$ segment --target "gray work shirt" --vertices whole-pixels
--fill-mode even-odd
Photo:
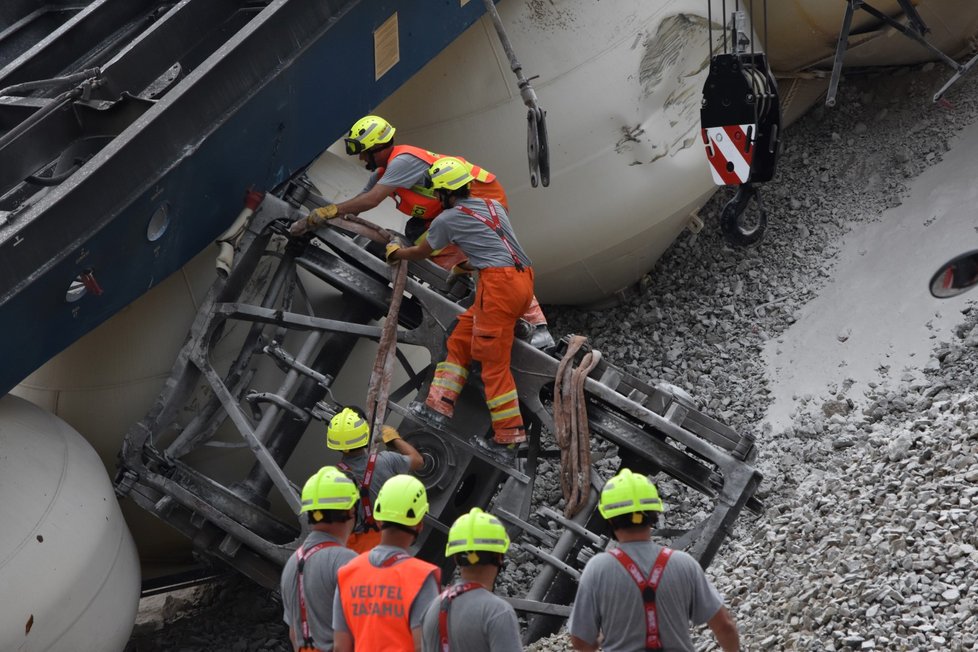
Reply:
[[[448,633],[450,649],[468,652],[517,652],[522,650],[519,626],[514,608],[504,600],[487,590],[481,588],[468,591],[451,601],[448,618]],[[424,617],[422,628],[424,652],[440,652],[439,615],[442,601],[440,595],[429,607]],[[455,584],[466,583],[461,580]]]
[[[306,559],[303,572],[303,581],[308,624],[316,647],[323,650],[332,649],[333,639],[332,616],[338,569],[356,556],[354,551],[339,545],[320,550]],[[294,632],[297,641],[301,646],[303,639],[298,591],[297,556],[292,555],[283,569],[280,586],[283,606],[283,620]],[[301,545],[307,550],[322,542],[341,543],[327,533],[313,530]]]
[[[372,505],[375,500],[379,490],[387,480],[396,475],[410,473],[410,457],[392,451],[382,450],[378,454],[369,491]],[[348,466],[355,476],[355,481],[359,488],[365,473],[369,457],[368,453],[354,456],[345,456],[342,461]],[[362,532],[364,519],[362,504],[358,500],[357,507],[357,532]]]
[[[439,589],[433,572],[427,578],[412,602],[409,613],[409,628],[412,630],[420,628],[426,610],[433,600],[438,597]],[[378,545],[369,551],[368,561],[375,567],[379,567],[389,558],[397,554],[411,554],[406,550],[398,547],[386,545]],[[334,593],[332,612],[332,623],[334,631],[349,632],[337,587]]]
[[[581,576],[568,627],[569,633],[591,644],[597,642],[599,631],[604,635],[602,649],[606,652],[632,652],[645,648],[646,629],[643,602],[637,585],[620,562],[609,553],[599,553],[588,562]],[[690,624],[700,625],[711,619],[723,605],[722,598],[710,582],[697,561],[683,551],[675,551],[668,561],[656,592],[656,608],[662,645],[666,651],[681,650],[691,652],[695,650],[690,637]],[[651,541],[621,543],[620,547],[636,564],[647,578],[662,546]]]
[[[455,243],[466,255],[471,266],[477,269],[514,266],[513,257],[498,234],[480,220],[461,211],[459,207],[465,207],[486,218],[491,217],[485,200],[477,198],[468,198],[457,203],[455,207],[442,212],[430,225],[427,238],[429,245],[435,250],[442,249],[450,243]],[[506,210],[498,202],[491,200],[500,222],[500,229],[524,266],[531,266],[530,260],[517,241]]]
[[[362,192],[367,192],[377,184],[398,188],[410,188],[421,183],[430,166],[427,162],[411,154],[403,153],[389,160],[382,176],[379,176],[376,170],[372,172]]]

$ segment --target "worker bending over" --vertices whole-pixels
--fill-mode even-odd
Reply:
[[[468,377],[470,363],[474,360],[481,362],[483,381],[496,445],[516,445],[526,440],[525,430],[519,407],[517,390],[510,368],[515,323],[528,307],[533,297],[533,273],[530,260],[517,241],[505,208],[497,201],[471,197],[470,189],[473,178],[463,161],[445,156],[430,167],[428,185],[445,209],[432,224],[426,240],[417,245],[403,248],[393,242],[387,246],[387,260],[391,263],[401,260],[423,260],[436,248],[456,243],[468,258],[468,264],[479,272],[474,304],[461,314],[447,342],[448,357],[437,365],[425,404],[428,408],[449,419],[453,416],[455,403]]]
[[[356,553],[366,552],[380,542],[380,532],[373,517],[371,505],[379,490],[387,480],[396,475],[417,471],[423,467],[423,459],[418,451],[401,437],[396,429],[390,426],[383,426],[383,442],[389,449],[368,454],[370,439],[369,426],[365,418],[354,408],[346,407],[332,418],[327,429],[327,445],[329,449],[341,452],[342,457],[337,466],[357,484],[360,494],[360,504],[357,511],[357,521],[348,545]]]
[[[425,613],[422,627],[425,652],[518,652],[522,650],[519,626],[515,611],[511,605],[493,593],[494,584],[510,544],[506,529],[497,518],[474,507],[470,512],[459,517],[449,530],[445,556],[454,560],[459,569],[460,579],[444,591]]]
[[[581,576],[568,627],[574,649],[582,651],[631,652],[638,650],[695,650],[690,637],[690,624],[708,624],[724,652],[736,652],[739,648],[738,630],[721,597],[707,578],[696,560],[684,552],[663,547],[650,540],[651,530],[663,508],[656,488],[646,476],[624,469],[606,483],[599,498],[599,512],[609,523],[619,544],[617,548],[598,554],[588,561]]]
[[[441,213],[443,207],[430,188],[424,187],[423,180],[430,166],[443,156],[418,147],[395,144],[394,137],[396,130],[388,121],[378,116],[368,115],[355,122],[345,140],[346,150],[349,155],[357,155],[372,174],[364,190],[350,200],[317,208],[306,217],[295,221],[289,230],[294,235],[300,235],[339,215],[356,214],[375,208],[387,197],[393,197],[399,211],[409,217],[405,230],[412,242],[419,243],[435,217]],[[504,189],[494,174],[459,157],[466,164],[473,179],[470,191],[473,197],[498,201],[509,212],[508,200]],[[529,342],[534,346],[544,349],[553,346],[554,342],[547,328],[547,322],[537,300],[533,297],[531,304],[522,316],[533,328]],[[433,248],[431,257],[435,263],[447,270],[461,271],[468,268],[458,265],[465,260],[465,255],[452,245]]]
[[[381,542],[373,550],[359,555],[340,569],[333,607],[334,648],[336,652],[415,652],[421,650],[421,624],[425,611],[438,594],[441,573],[436,566],[412,557],[408,550],[415,542],[423,527],[422,519],[429,509],[425,487],[418,479],[408,475],[397,475],[388,480],[379,491],[374,506],[374,515],[381,528]]]
[[[284,613],[283,620],[288,626],[293,649],[302,652],[329,651],[333,649],[332,616],[338,569],[357,555],[345,546],[354,524],[354,508],[359,497],[356,485],[335,467],[327,466],[322,468],[306,482],[302,490],[300,514],[305,514],[311,531],[283,568],[280,586]]]

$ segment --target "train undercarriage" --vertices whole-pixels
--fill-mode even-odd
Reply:
[[[351,220],[336,220],[309,239],[289,239],[286,226],[306,209],[325,202],[306,183],[292,182],[278,196],[266,194],[237,236],[233,267],[211,287],[153,410],[126,434],[115,489],[187,536],[201,557],[232,567],[267,588],[277,587],[280,569],[304,536],[297,523],[298,491],[306,477],[291,477],[285,469],[312,421],[326,421],[341,408],[331,393],[359,340],[380,341],[394,290],[393,269],[383,261],[383,237]],[[705,415],[681,389],[665,384],[652,385],[602,360],[578,339],[566,338],[546,352],[517,339],[511,358],[529,438],[514,460],[481,443],[492,432],[476,373],[459,399],[454,419],[445,427],[422,421],[404,406],[416,394],[425,394],[434,364],[444,356],[446,338],[458,313],[474,298],[471,281],[446,281],[444,270],[429,261],[410,263],[397,321],[397,372],[386,403],[387,413],[426,461],[418,475],[427,487],[431,509],[416,546],[420,557],[445,566],[443,551],[448,526],[459,515],[478,505],[502,517],[520,554],[533,556],[541,569],[524,596],[509,599],[527,618],[527,638],[531,641],[554,631],[569,611],[577,578],[587,558],[606,547],[611,539],[595,509],[603,479],[587,460],[592,449],[660,479],[672,478],[700,508],[681,525],[655,534],[708,566],[744,509],[759,513],[764,507],[754,495],[762,478],[751,462],[756,455],[753,439]],[[204,472],[191,462],[195,449],[212,445],[246,447],[251,463],[238,472]],[[578,483],[573,504],[560,511],[540,498],[541,465],[563,464],[565,478]],[[572,458],[553,433],[568,431],[564,411],[578,386],[576,412],[588,418],[577,469],[567,470]],[[230,328],[245,333],[231,363],[218,364],[212,349]],[[340,307],[321,315],[312,299],[318,285],[342,294]],[[238,443],[218,442],[216,435],[229,422]],[[257,383],[257,368],[274,368],[274,382]]]

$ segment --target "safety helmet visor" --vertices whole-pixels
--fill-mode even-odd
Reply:
[[[357,121],[351,128],[348,135],[344,140],[347,153],[352,156],[382,147],[392,142],[396,129],[384,119],[378,116],[368,115]]]
[[[367,149],[362,142],[354,138],[343,138],[346,146],[346,153],[351,156],[357,155],[363,152]]]

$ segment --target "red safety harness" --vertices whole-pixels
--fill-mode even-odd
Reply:
[[[297,563],[298,593],[303,644],[298,652],[313,652],[317,649],[308,623],[306,603],[304,593],[303,573],[305,561],[317,552],[325,548],[338,546],[339,544],[335,542],[322,542],[315,545],[306,552],[301,545],[296,551]]]
[[[485,201],[491,217],[487,218],[462,205],[457,208],[464,213],[480,221],[498,235],[501,240],[513,259],[515,268],[519,271],[523,271],[524,267],[511,243],[507,239],[501,227],[501,222],[491,200],[486,199]]]
[[[376,464],[378,453],[374,452],[369,455],[368,460],[362,481],[360,483],[360,500],[364,515],[364,531],[377,530],[378,528],[372,514],[372,509],[369,491]],[[345,462],[340,462],[336,465],[340,470],[351,476],[355,479],[355,475],[352,469]]]
[[[655,594],[664,570],[673,551],[668,548],[663,548],[658,555],[648,578],[645,578],[633,560],[620,547],[609,551],[624,567],[638,587],[642,598],[646,617],[646,636],[645,649],[650,652],[662,650],[655,599]]]
[[[440,596],[441,601],[439,613],[439,652],[449,652],[450,648],[448,630],[448,618],[451,601],[463,594],[478,588],[484,588],[483,585],[476,582],[468,582],[463,584],[452,586],[442,592]]]

